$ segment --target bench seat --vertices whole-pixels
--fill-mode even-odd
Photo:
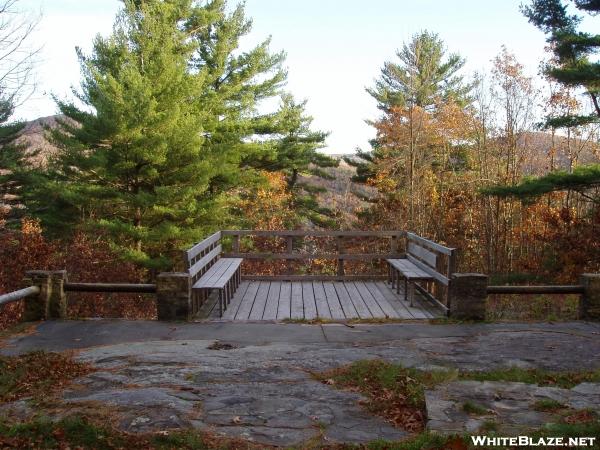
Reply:
[[[241,265],[244,259],[238,258],[220,258],[213,263],[210,267],[192,286],[193,291],[208,292],[215,290],[219,290],[219,311],[221,318],[236,290],[241,282]]]
[[[389,282],[390,280],[393,288],[396,283],[397,293],[400,293],[400,284],[399,279],[401,276],[404,280],[405,286],[405,300],[410,300],[410,305],[413,306],[414,302],[414,282],[419,281],[432,281],[436,278],[433,275],[409,260],[407,259],[388,259],[386,260],[389,265]]]
[[[193,285],[192,289],[224,289],[229,280],[235,275],[243,261],[241,258],[221,258],[211,266],[211,268]]]

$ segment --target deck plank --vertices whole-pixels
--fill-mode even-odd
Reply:
[[[235,316],[235,320],[248,320],[251,311],[259,288],[260,284],[259,282],[250,282],[247,290],[245,293],[240,306]]]
[[[234,320],[239,308],[242,303],[243,298],[251,283],[247,281],[243,281],[239,286],[230,303],[224,313],[222,319],[227,320]]]
[[[340,303],[338,295],[333,282],[323,282],[323,286],[325,293],[327,301],[331,314],[331,318],[335,320],[341,320],[345,319],[345,315]]]
[[[373,318],[373,315],[366,304],[357,288],[353,282],[343,282],[344,286],[348,292],[350,298],[360,318],[364,319],[368,319]]]
[[[271,282],[271,283],[263,316],[263,320],[276,320],[278,313],[278,307],[281,289],[281,282]]]
[[[302,292],[304,308],[304,318],[307,320],[313,320],[317,318],[317,311],[314,294],[312,282],[302,282]]]
[[[337,293],[341,307],[343,308],[344,317],[342,318],[351,319],[361,318],[360,317],[357,311],[343,282],[334,282],[333,284]]]
[[[251,311],[249,316],[249,320],[262,320],[270,288],[270,282],[261,282]]]
[[[370,311],[373,318],[384,318],[389,317],[382,309],[372,294],[363,281],[359,281],[354,283],[364,302]]]
[[[401,289],[400,295],[396,293],[395,289],[393,290],[388,284],[383,281],[379,281],[375,283],[377,287],[384,297],[397,312],[400,318],[405,319],[416,319],[412,313],[406,306],[408,303],[403,300],[404,294]]]
[[[395,319],[397,318],[401,318],[400,314],[394,308],[378,288],[375,282],[365,282],[365,285],[380,307],[386,317]]]
[[[302,287],[301,283],[292,283],[291,298],[291,312],[290,319],[304,319],[304,310],[302,294]]]
[[[292,282],[282,282],[279,297],[278,309],[277,314],[277,320],[287,319],[291,317],[291,292]]]
[[[317,309],[317,314],[319,318],[327,319],[331,319],[332,315],[329,307],[326,294],[323,285],[323,283],[319,281],[312,282],[315,297],[315,301]]]
[[[403,308],[415,319],[426,319],[430,317],[425,312],[421,308],[417,307],[411,307],[409,302],[404,300],[404,296],[401,290],[400,298],[391,290],[392,289],[383,282],[377,285],[388,291],[388,293],[394,296],[398,299],[393,306],[400,312],[399,308]]]

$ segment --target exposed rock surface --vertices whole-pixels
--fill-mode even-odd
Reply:
[[[470,381],[460,381],[439,385],[436,389],[426,392],[426,398],[429,430],[448,434],[469,432],[473,433],[479,431],[488,422],[493,423],[501,435],[519,435],[529,430],[539,428],[557,419],[558,410],[579,410],[588,409],[600,414],[600,383],[583,383],[571,389],[565,389],[512,382]],[[551,401],[564,406],[556,411],[540,409],[537,405],[542,401]],[[465,410],[465,404],[482,411]]]
[[[99,370],[80,380],[62,396],[71,411],[93,407],[110,409],[118,418],[118,426],[126,431],[138,432],[193,427],[213,430],[223,435],[250,439],[260,443],[287,446],[309,441],[365,442],[377,439],[399,440],[406,436],[405,432],[370,414],[359,405],[360,395],[335,389],[317,381],[311,375],[311,371],[322,371],[359,360],[379,358],[420,369],[453,368],[480,370],[513,366],[568,370],[600,368],[600,325],[583,323],[561,324],[459,325],[396,324],[392,325],[322,326],[259,324],[167,324],[154,322],[89,321],[85,322],[50,322],[40,325],[36,334],[14,338],[1,351],[6,354],[15,354],[36,349],[55,351],[77,349],[77,358],[94,364]],[[444,386],[427,394],[432,429],[443,431],[453,428],[469,429],[481,424],[458,409],[469,398],[499,411],[497,416],[510,425],[519,417],[531,424],[543,423],[545,416],[530,412],[535,398],[556,395],[577,409],[598,402],[598,385],[584,384],[570,391],[524,385],[460,382]],[[20,417],[28,412],[22,401],[1,408]]]

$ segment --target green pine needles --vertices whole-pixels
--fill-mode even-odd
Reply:
[[[282,171],[289,177],[289,189],[299,197],[314,196],[296,182],[298,174],[309,173],[313,168],[334,165],[333,161],[317,152],[328,134],[310,130],[311,118],[304,114],[305,103],[297,103],[282,90],[287,76],[282,66],[286,55],[269,53],[269,39],[244,53],[238,50],[241,39],[250,31],[251,23],[245,17],[242,5],[228,13],[225,0],[198,2],[191,0],[125,0],[111,35],[95,39],[91,56],[78,51],[83,77],[81,88],[73,101],[57,101],[62,116],[60,129],[52,131],[52,140],[59,148],[59,153],[35,182],[25,185],[21,194],[29,212],[42,219],[45,227],[53,234],[63,236],[79,225],[95,230],[107,238],[117,253],[127,259],[155,270],[170,268],[176,251],[192,244],[219,227],[234,225],[237,219],[231,211],[241,187],[259,186],[263,182],[262,171]],[[275,111],[262,107],[264,100],[281,98],[280,107]],[[312,210],[303,212],[307,218],[318,209],[311,201]]]
[[[517,185],[513,186],[498,186],[485,189],[482,192],[486,194],[501,197],[515,197],[524,199],[533,198],[552,192],[564,190],[570,190],[577,191],[585,195],[585,191],[595,187],[600,187],[600,164],[596,164],[577,167],[570,173],[566,171],[555,171],[541,177],[535,177],[527,178]],[[596,202],[600,202],[600,199],[595,199]]]

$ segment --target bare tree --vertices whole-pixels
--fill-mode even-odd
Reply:
[[[39,16],[34,16],[19,9],[19,0],[0,0],[0,123],[5,122],[12,115],[14,108],[23,103],[35,91],[35,83],[33,70],[40,48],[32,46],[31,37],[39,22]]]

